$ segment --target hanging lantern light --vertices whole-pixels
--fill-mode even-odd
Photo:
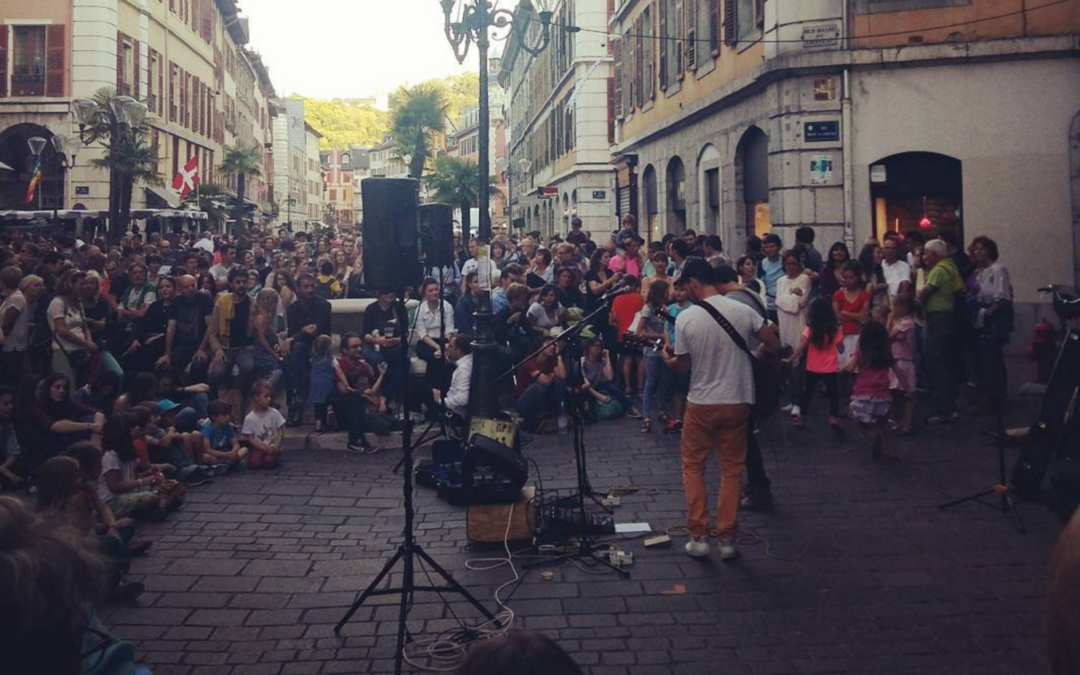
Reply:
[[[919,222],[919,227],[923,230],[927,230],[931,228],[932,224],[931,220],[927,216],[927,199],[924,195],[923,200],[923,208],[924,214],[922,218]]]

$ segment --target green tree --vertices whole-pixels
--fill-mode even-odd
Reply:
[[[257,177],[262,175],[259,149],[257,145],[246,147],[238,145],[230,147],[224,146],[223,161],[218,169],[223,175],[236,177],[237,183],[237,192],[236,203],[234,207],[235,233],[240,234],[244,232],[243,223],[246,210],[245,205],[246,181],[248,176]]]
[[[310,124],[323,135],[320,144],[321,149],[343,149],[352,146],[371,146],[379,143],[390,129],[390,116],[386,111],[378,110],[366,102],[349,99],[322,100],[305,98],[305,117]]]
[[[428,156],[431,152],[431,142],[432,134],[443,130],[444,123],[445,103],[441,86],[423,84],[406,89],[402,88],[396,97],[391,112],[393,123],[393,132],[402,156],[411,155],[409,163],[409,175],[421,179]]]
[[[90,143],[100,143],[104,151],[102,156],[91,160],[90,165],[109,172],[110,182],[110,233],[116,241],[126,232],[130,217],[130,209],[134,186],[138,182],[153,185],[163,184],[157,169],[158,161],[158,148],[148,144],[146,126],[132,127],[119,124],[111,103],[117,96],[113,87],[104,87],[97,90],[92,97],[99,108],[80,136]]]
[[[195,191],[190,192],[184,199],[182,204],[207,213],[208,219],[214,226],[208,229],[217,230],[229,215],[228,205],[229,199],[225,192],[216,184],[203,184]]]
[[[477,164],[455,157],[444,155],[435,160],[434,171],[426,177],[426,182],[433,195],[435,201],[453,205],[461,209],[462,215],[462,230],[464,238],[468,238],[471,228],[470,208],[476,207],[479,202],[479,168]],[[489,175],[489,195],[498,194],[498,189],[494,184],[495,178]]]

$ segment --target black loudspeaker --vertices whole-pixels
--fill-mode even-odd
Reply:
[[[499,442],[482,435],[474,434],[466,448],[462,460],[462,491],[465,504],[477,504],[514,503],[518,500],[520,493],[528,478],[528,466],[526,461],[521,455]]]
[[[1013,470],[1011,481],[1012,487],[1024,498],[1034,498],[1038,495],[1052,463],[1068,438],[1075,437],[1069,431],[1077,429],[1074,418],[1080,393],[1080,334],[1069,330],[1063,341],[1044,395],[1039,416],[1031,428]]]
[[[453,265],[454,261],[453,238],[453,207],[447,204],[437,203],[429,203],[418,206],[418,232],[420,244],[420,255],[426,267],[440,267]]]
[[[424,272],[419,258],[417,229],[417,215],[419,184],[416,179],[382,178],[368,178],[361,182],[364,217],[363,221],[365,284],[369,290],[395,290],[420,284]]]

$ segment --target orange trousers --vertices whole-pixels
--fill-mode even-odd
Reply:
[[[721,478],[716,515],[716,530],[721,540],[733,540],[737,533],[737,519],[741,488],[741,479],[746,460],[749,424],[751,408],[746,404],[703,405],[687,403],[681,442],[681,455],[684,485],[688,507],[688,531],[695,538],[709,537],[708,492],[704,481],[707,457],[714,448],[719,448]]]

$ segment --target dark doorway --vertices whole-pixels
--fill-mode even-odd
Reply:
[[[946,232],[952,232],[963,242],[962,179],[962,161],[948,156],[926,152],[910,152],[890,156],[872,164],[870,170],[873,234],[879,241],[886,231],[896,231],[902,234],[917,230],[930,237]]]

